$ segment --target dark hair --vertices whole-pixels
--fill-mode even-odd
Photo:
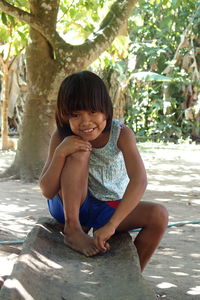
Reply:
[[[104,83],[100,77],[93,73],[89,71],[83,71],[76,73],[72,74],[65,78],[61,84],[58,94],[57,102],[56,117],[56,122],[59,133],[62,137],[73,134],[71,130],[68,122],[64,121],[63,117],[69,115],[75,111],[84,110],[88,110],[92,111],[101,112],[106,115],[107,122],[105,127],[104,132],[110,130],[113,114],[113,108],[111,100],[106,87]]]

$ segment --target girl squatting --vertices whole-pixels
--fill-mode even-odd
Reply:
[[[134,133],[120,121],[113,118],[113,107],[105,85],[101,79],[93,73],[88,71],[83,71],[71,75],[64,79],[59,89],[56,113],[56,128],[51,137],[47,159],[40,178],[40,186],[43,194],[47,199],[50,213],[57,221],[64,224],[64,242],[71,248],[88,256],[94,256],[101,252],[109,251],[110,247],[108,240],[114,233],[127,231],[137,228],[141,228],[134,241],[138,254],[142,271],[160,242],[168,223],[168,212],[162,205],[141,200],[147,184],[147,179],[144,165],[138,150]],[[93,227],[93,238],[86,233]]]

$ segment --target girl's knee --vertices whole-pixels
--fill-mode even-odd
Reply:
[[[89,159],[90,153],[81,151],[83,152],[77,152],[72,154],[67,157],[63,168],[61,174],[61,182],[62,184],[62,178],[66,183],[66,179],[73,178],[78,174],[81,176],[83,176],[87,177],[88,171]]]
[[[81,152],[77,152],[73,153],[67,157],[62,171],[62,174],[65,173],[65,170],[71,170],[75,169],[76,170],[78,168],[80,170],[88,167],[90,154],[89,152],[79,151]]]
[[[152,214],[151,219],[154,224],[156,223],[157,225],[161,227],[166,228],[168,223],[168,212],[165,206],[164,206],[160,204],[154,204],[154,207],[152,209]]]
[[[67,161],[74,162],[85,163],[89,161],[90,153],[89,151],[81,151],[73,153],[67,157]]]

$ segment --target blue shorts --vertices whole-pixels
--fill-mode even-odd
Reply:
[[[88,192],[87,196],[80,208],[79,218],[80,222],[81,225],[94,228],[97,229],[105,225],[110,219],[114,213],[120,202],[120,200],[108,201],[103,201],[99,200],[92,196],[90,192]],[[58,194],[51,199],[47,200],[50,214],[59,222],[64,224],[65,222],[63,207],[62,201]]]

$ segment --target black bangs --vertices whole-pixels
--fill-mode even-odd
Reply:
[[[65,117],[73,112],[81,110],[87,110],[97,112],[101,112],[105,114],[107,118],[107,124],[106,128],[110,128],[110,124],[112,119],[113,109],[111,100],[104,83],[97,75],[89,71],[83,71],[78,73],[75,73],[65,78],[60,87],[58,95],[57,104],[57,109],[56,116],[60,123],[63,123],[63,117]]]
[[[70,113],[80,110],[86,110],[97,111],[101,112],[106,113],[106,103],[105,99],[106,95],[101,86],[102,85],[101,80],[98,76],[92,73],[87,71],[78,73],[80,76],[71,75],[71,78],[69,78],[69,82],[68,91],[65,91],[65,95],[66,97],[63,102],[62,112],[63,114]]]

